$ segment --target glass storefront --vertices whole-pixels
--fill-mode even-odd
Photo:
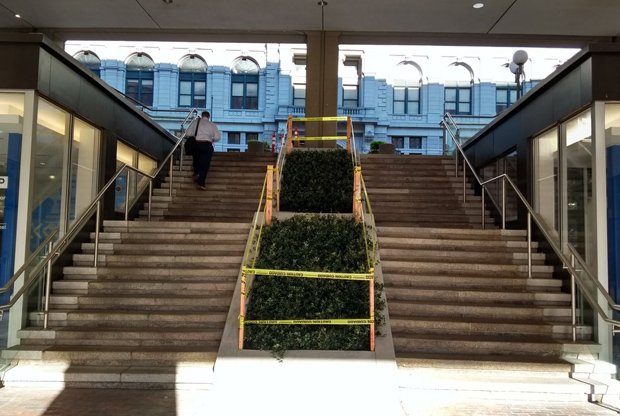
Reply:
[[[7,93],[1,92],[0,97],[0,286],[4,285],[12,275],[15,253],[15,244],[19,185],[21,146],[23,130],[24,104],[24,93]],[[0,299],[0,303],[8,302],[8,295],[2,295]]]
[[[73,127],[73,133],[71,155],[71,165],[69,195],[69,222],[71,223],[78,218],[93,200],[97,194],[98,162],[98,152],[100,140],[100,131],[82,120],[75,117]]]
[[[550,130],[536,137],[533,142],[534,186],[534,208],[540,215],[547,225],[547,230],[558,236],[559,232],[559,171],[560,161],[558,149],[559,138],[557,127]]]
[[[40,243],[55,231],[60,231],[62,214],[62,196],[64,167],[68,159],[67,150],[70,134],[70,117],[69,113],[40,98],[38,102],[36,133],[33,139],[33,165],[31,212],[30,252],[36,250]]]
[[[566,242],[576,249],[589,266],[595,265],[596,258],[595,253],[595,209],[593,197],[592,168],[592,132],[591,111],[587,110],[565,123],[565,149],[566,171]]]
[[[128,170],[117,178],[115,185],[115,210],[120,213],[125,213],[125,200],[128,195],[131,206],[136,197],[148,186],[149,180],[146,176],[139,174],[132,170]],[[157,162],[144,154],[139,152],[118,140],[117,145],[116,167],[117,171],[125,164],[136,168],[140,171],[149,174],[154,173],[157,168]]]

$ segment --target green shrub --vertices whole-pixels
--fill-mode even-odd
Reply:
[[[287,156],[283,172],[283,179],[280,200],[280,206],[282,211],[325,213],[352,213],[353,189],[353,168],[350,155],[344,150],[334,150],[332,151],[296,151]]]
[[[380,141],[372,141],[370,144],[370,149],[369,153],[374,154],[379,153],[379,149],[381,144],[384,144],[384,142]]]
[[[368,271],[362,225],[352,219],[333,216],[300,215],[285,221],[275,221],[263,231],[259,256],[256,264],[257,268],[288,270],[361,273]],[[352,281],[287,277],[257,276],[253,284],[246,319],[338,319],[343,318],[364,319],[369,317],[368,303],[368,281]],[[251,349],[273,350],[278,354],[287,349],[346,350],[367,350],[369,346],[369,326],[297,325],[250,325],[245,326],[245,347]],[[382,287],[376,285],[376,322],[380,323],[382,318],[380,311],[386,306],[380,301]]]

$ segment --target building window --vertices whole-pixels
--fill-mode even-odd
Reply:
[[[179,65],[179,107],[206,108],[206,89],[207,67],[206,63],[200,56],[192,54],[187,56],[182,59]]]
[[[126,65],[126,85],[125,94],[141,104],[147,106],[153,106],[154,70],[154,62],[149,56],[143,53],[136,53],[128,58]]]
[[[241,57],[236,60],[232,67],[231,96],[231,109],[258,109],[258,78],[259,66],[255,61],[248,57]]]
[[[509,84],[501,86],[496,86],[496,113],[500,113],[511,105],[516,101],[517,97],[516,84]]]
[[[234,144],[236,145],[241,144],[241,134],[238,132],[229,132],[228,135],[228,144]]]
[[[396,149],[403,149],[404,147],[404,137],[397,137],[395,136],[391,138],[392,143]]]
[[[420,114],[420,91],[419,87],[394,87],[394,114]]]
[[[343,107],[348,108],[358,108],[358,85],[343,85]]]
[[[92,72],[96,75],[100,76],[101,61],[97,55],[94,52],[86,50],[87,51],[81,51],[75,54],[73,57],[84,65]]]
[[[293,87],[293,104],[294,106],[298,106],[305,107],[306,91],[306,85],[304,84],[295,84]]]
[[[258,133],[246,133],[246,143],[250,141],[258,141]]]
[[[459,86],[445,87],[445,111],[454,114],[458,114],[467,115],[471,114],[471,86],[463,87]]]
[[[410,137],[409,142],[409,148],[412,149],[421,149],[422,147],[422,137]]]

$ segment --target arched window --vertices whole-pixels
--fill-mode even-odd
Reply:
[[[84,50],[77,53],[73,56],[76,60],[80,62],[88,68],[92,72],[96,75],[100,76],[101,61],[99,57],[93,52],[88,50]]]
[[[474,82],[474,76],[472,68],[468,64],[458,61],[450,63],[449,67],[454,67],[448,74],[449,77],[446,81],[444,93],[444,110],[452,114],[461,115],[468,115],[472,114],[472,86]]]
[[[126,87],[125,91],[126,95],[146,106],[151,106],[153,102],[154,72],[154,63],[151,57],[144,53],[139,52],[130,56],[126,62]]]
[[[422,71],[418,64],[412,61],[402,61],[397,65],[393,80],[394,89],[393,100],[393,110],[394,114],[420,114],[421,107],[420,104],[420,90],[422,82]]]
[[[179,107],[183,107],[206,108],[206,92],[207,70],[207,65],[203,58],[195,54],[191,54],[182,58],[179,64]]]
[[[258,80],[259,66],[252,58],[244,56],[236,59],[231,68],[232,75],[231,80],[231,109],[258,109]]]

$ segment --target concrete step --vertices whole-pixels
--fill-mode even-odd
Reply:
[[[100,243],[147,243],[162,242],[187,245],[194,244],[244,244],[247,239],[247,233],[229,233],[225,234],[221,233],[194,233],[190,234],[186,233],[168,231],[159,233],[155,232],[138,232],[126,233],[100,232],[99,237]],[[95,233],[90,233],[91,239],[93,242],[95,238]]]
[[[461,251],[480,250],[487,252],[502,252],[519,253],[526,252],[527,248],[527,242],[515,240],[499,240],[461,239],[452,240],[437,238],[426,238],[413,236],[409,237],[391,237],[381,236],[381,249],[424,250]],[[534,241],[530,244],[533,250],[538,249],[538,243]]]
[[[214,246],[201,245],[190,241],[184,241],[173,244],[166,244],[162,243],[158,244],[150,243],[135,244],[125,243],[110,243],[100,242],[98,248],[98,252],[102,254],[138,254],[151,255],[155,254],[170,255],[189,255],[193,256],[208,255],[243,255],[244,247],[239,244],[226,244],[222,243]],[[94,253],[95,243],[82,243],[82,253]]]
[[[510,290],[535,290],[541,292],[554,291],[559,291],[562,286],[561,280],[554,280],[549,276],[542,278],[506,277],[501,275],[485,276],[468,276],[470,277],[447,275],[417,275],[391,273],[388,275],[384,275],[385,287],[402,288],[449,288],[461,290],[465,290],[479,288],[481,289],[490,288]]]
[[[494,291],[489,288],[485,290],[465,290],[457,288],[446,287],[442,288],[402,288],[386,286],[386,290],[388,301],[410,301],[412,302],[423,301],[458,303],[487,303],[499,306],[503,304],[510,304],[512,305],[521,303],[535,305],[560,305],[569,306],[571,298],[569,293],[517,291]]]
[[[174,296],[187,294],[228,292],[232,293],[235,285],[235,279],[231,278],[210,282],[180,280],[169,281],[137,280],[106,280],[100,279],[95,281],[83,280],[60,280],[53,283],[53,290],[55,294],[85,294],[98,295],[159,294],[164,294]]]
[[[528,256],[526,252],[517,253],[507,252],[499,252],[496,250],[487,250],[471,248],[470,250],[444,250],[440,247],[434,250],[424,249],[381,248],[379,251],[382,261],[423,261],[427,262],[434,261],[448,261],[451,263],[474,263],[497,264],[527,264]],[[545,256],[543,253],[531,253],[532,264],[540,265],[544,264]]]
[[[368,187],[368,192],[371,202],[377,198],[381,198],[380,195],[385,194],[392,196],[398,195],[415,197],[422,196],[428,196],[435,195],[440,197],[443,196],[450,198],[456,195],[463,196],[462,188],[454,187],[443,189],[440,187],[415,187],[411,188],[401,187],[396,187],[393,185],[390,187]],[[473,189],[466,189],[465,195],[474,195]]]
[[[242,255],[222,255],[218,254],[212,255],[142,255],[138,254],[134,255],[112,255],[98,254],[98,265],[105,267],[131,267],[139,264],[143,267],[154,268],[190,268],[203,267],[212,268],[229,267],[233,265],[240,266],[242,259]],[[94,263],[94,254],[74,254],[72,257],[75,266],[89,266]]]
[[[145,293],[147,294],[95,294],[89,293],[85,295],[55,294],[50,295],[50,308],[102,310],[120,309],[127,310],[152,311],[182,310],[193,311],[228,311],[233,291],[227,290],[217,291],[213,290],[205,293],[195,293],[190,296],[186,295],[160,294]]]
[[[566,321],[571,318],[571,311],[569,306],[538,306],[518,303],[499,305],[484,303],[460,303],[456,302],[450,303],[445,302],[419,301],[414,303],[406,301],[389,301],[388,306],[390,317],[429,317],[434,319],[440,317],[459,317],[469,319],[473,318],[480,319],[515,319],[519,320],[528,319],[535,321],[541,321],[552,319],[559,322]]]
[[[477,334],[471,336],[463,335],[459,336],[452,334],[418,334],[410,337],[394,337],[394,346],[396,354],[403,353],[431,353],[442,350],[457,351],[462,354],[476,355],[482,357],[500,355],[543,355],[559,357],[563,350],[562,342],[552,340],[546,337],[524,336],[509,336],[505,334],[501,336],[484,336]]]
[[[152,224],[146,221],[132,221],[110,220],[104,220],[103,227],[105,232],[143,232],[152,232],[159,233],[163,232],[184,233],[233,233],[248,232],[250,228],[251,224],[246,224],[219,222],[208,223],[200,222],[160,222]]]
[[[46,330],[35,328],[29,328],[19,331],[18,336],[21,340],[21,345],[33,345],[98,346],[151,347],[171,347],[190,346],[208,348],[215,351],[219,347],[222,331],[221,326],[210,326],[206,325],[202,327],[188,328],[135,328],[131,329],[123,328],[54,328]]]
[[[566,340],[572,335],[572,329],[570,323],[536,322],[531,322],[527,320],[507,322],[503,320],[471,319],[456,318],[452,319],[433,318],[401,318],[397,316],[390,319],[393,337],[398,338],[412,336],[419,334],[450,334],[474,336],[548,336],[554,338]]]
[[[406,261],[400,260],[392,261],[383,259],[382,262],[383,273],[388,274],[396,273],[401,274],[407,273],[410,274],[423,274],[427,275],[432,274],[465,276],[503,275],[509,277],[526,276],[528,271],[527,265],[511,264],[490,264],[471,262],[472,263],[458,262],[444,262],[439,259],[436,261]],[[537,265],[532,265],[532,276],[539,277],[546,275],[550,275],[553,271],[553,266]]]
[[[145,327],[153,328],[164,327],[193,328],[208,324],[217,323],[223,326],[228,308],[219,308],[224,310],[208,311],[166,310],[162,311],[141,310],[129,310],[82,309],[78,310],[68,309],[56,309],[49,312],[49,327],[78,327],[82,326],[99,328],[122,327],[128,328]],[[28,316],[31,326],[42,326],[42,316],[38,313],[32,313]]]
[[[100,266],[96,269],[90,265],[84,266],[66,266],[63,268],[64,278],[71,280],[76,279],[81,280],[85,279],[92,280],[96,279],[109,280],[131,280],[140,279],[154,281],[169,281],[173,278],[175,282],[184,281],[219,281],[224,279],[237,278],[239,271],[239,265],[235,264],[229,266],[217,268],[204,268],[199,265],[195,267],[187,267],[171,269],[167,268],[154,268],[134,265],[126,267],[106,267]]]
[[[483,240],[518,240],[523,241],[526,237],[528,233],[524,230],[501,230],[497,229],[491,230],[475,230],[455,228],[436,228],[414,227],[388,227],[380,226],[376,228],[379,239],[386,237],[404,237],[427,238],[454,240],[469,240],[473,238]]]

